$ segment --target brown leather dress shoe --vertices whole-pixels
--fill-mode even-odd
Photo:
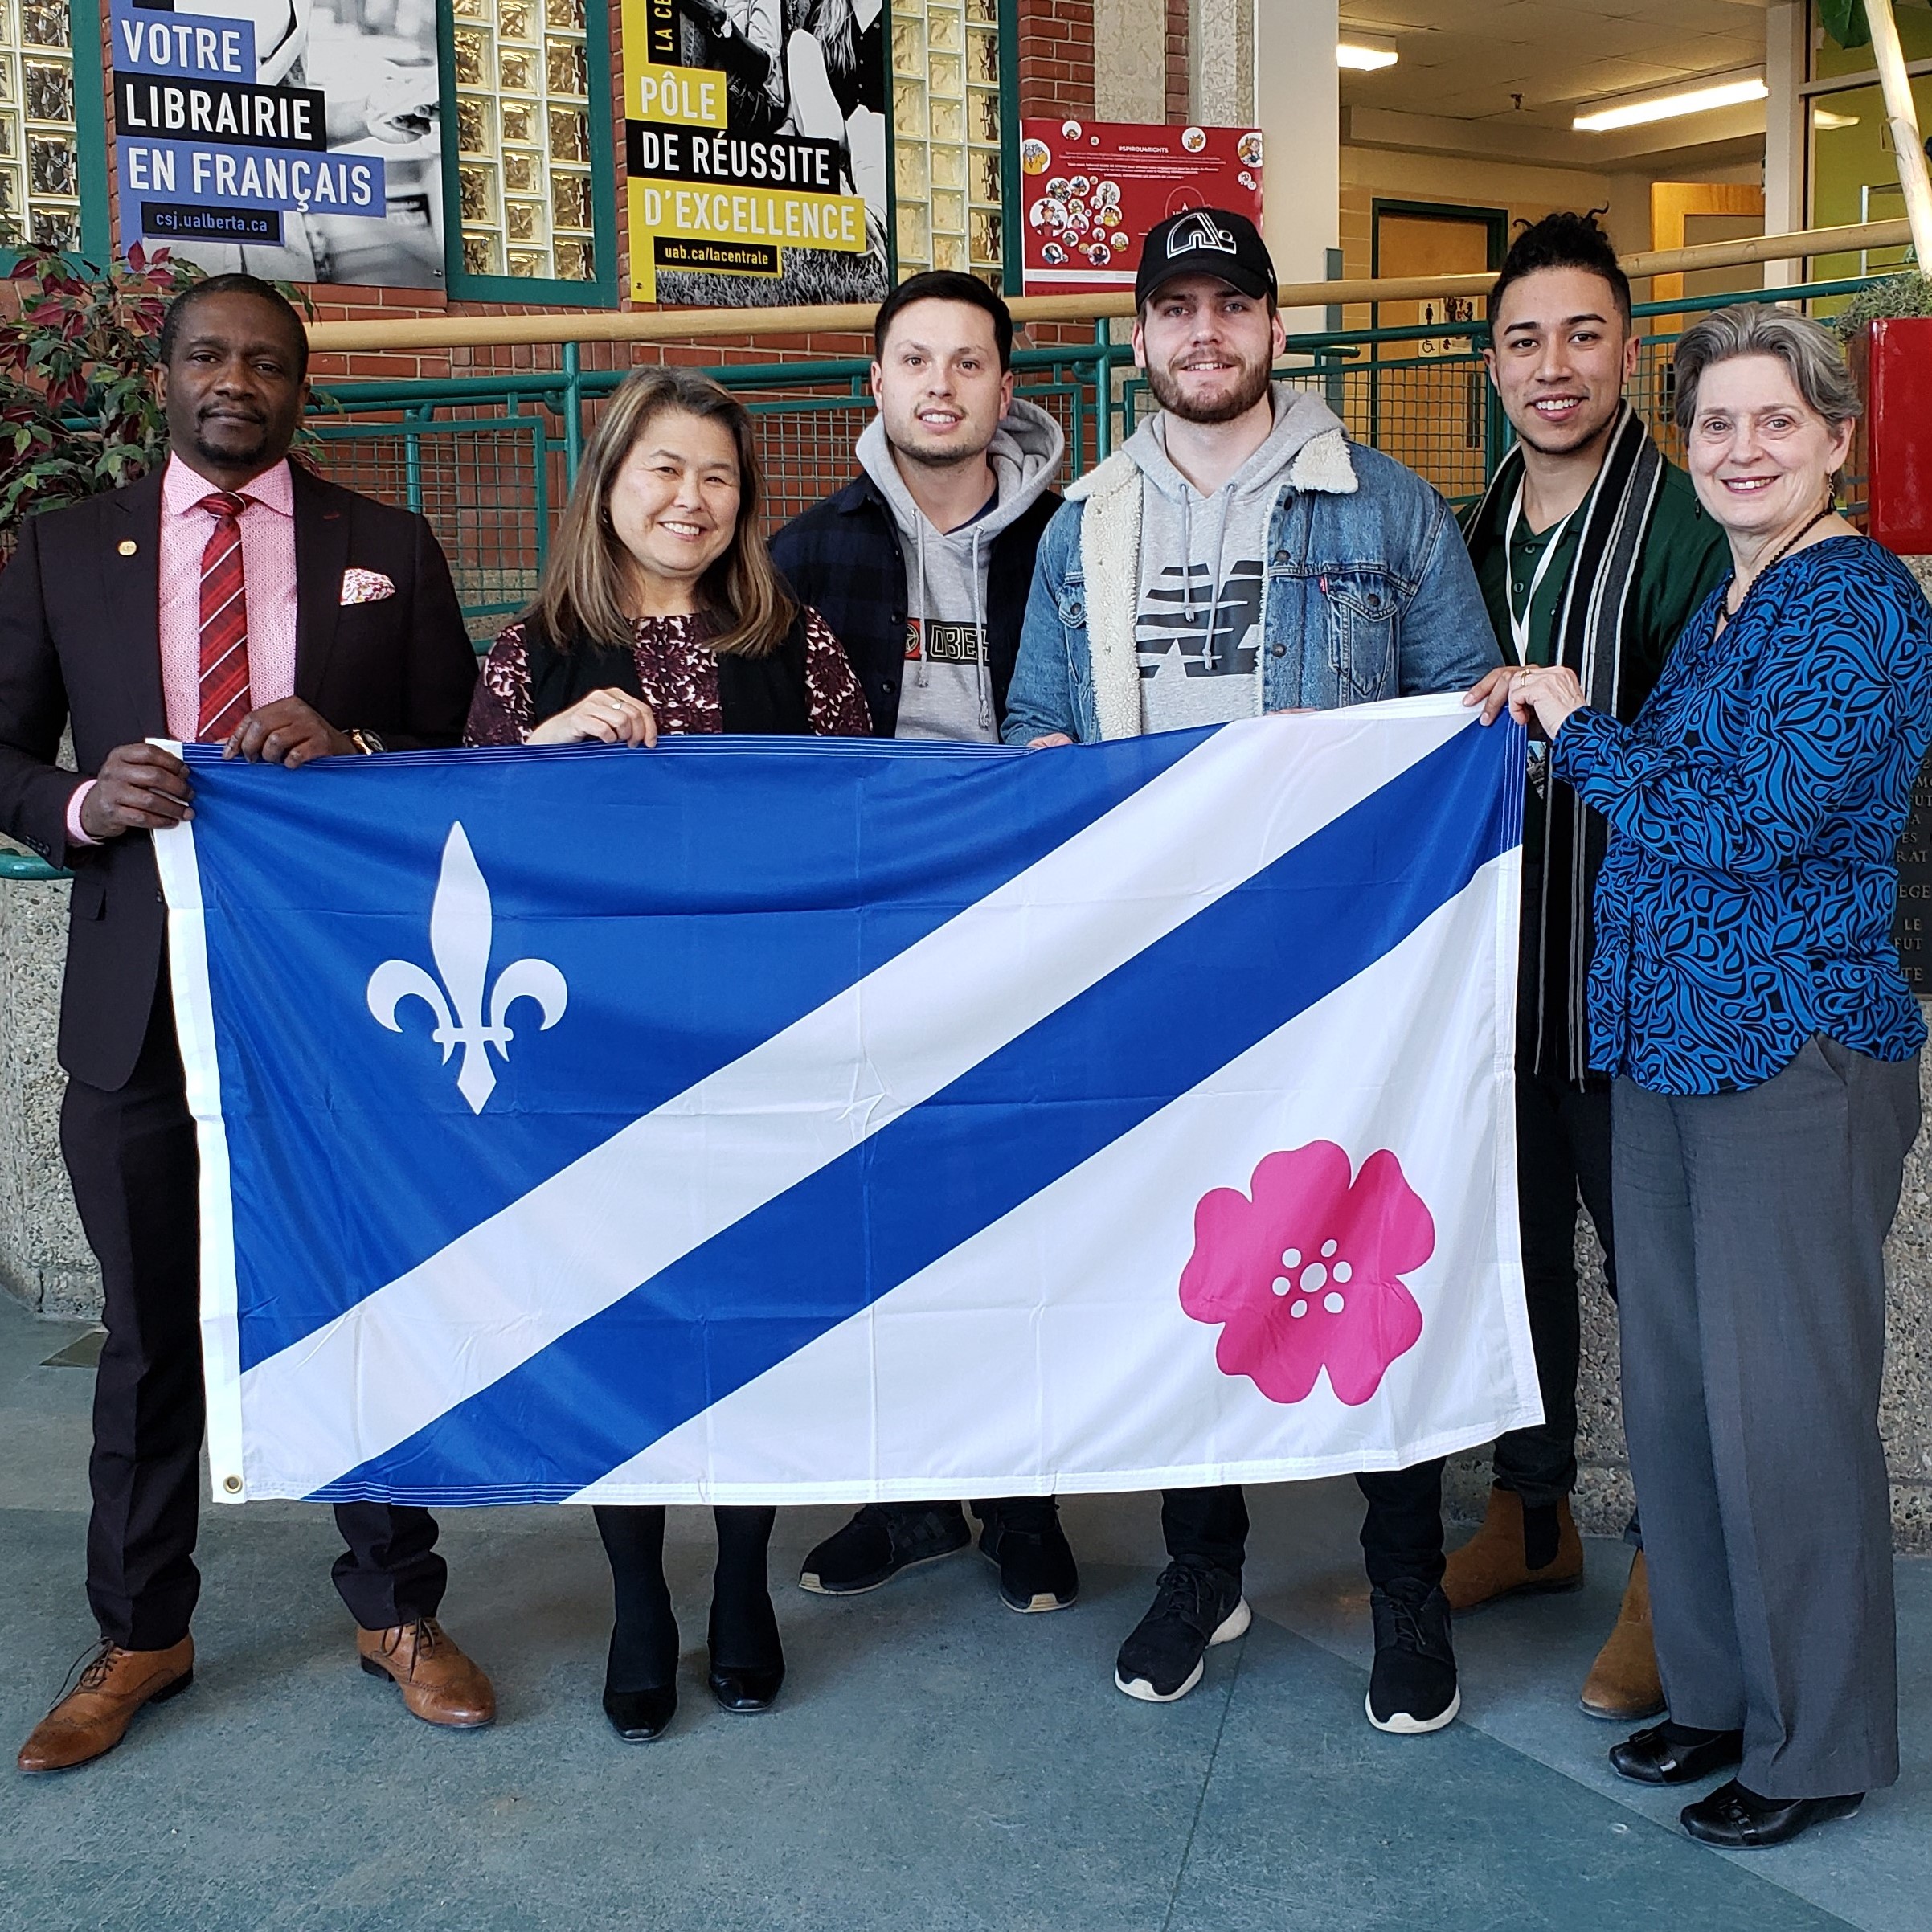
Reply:
[[[1666,1707],[1654,1646],[1645,1556],[1640,1549],[1635,1556],[1617,1622],[1590,1672],[1580,1696],[1581,1707],[1590,1717],[1619,1722],[1636,1721],[1662,1713]]]
[[[63,1694],[35,1728],[17,1755],[20,1771],[35,1774],[74,1767],[103,1755],[120,1742],[136,1713],[145,1705],[162,1702],[188,1688],[193,1679],[194,1648],[190,1636],[164,1650],[128,1650],[104,1641],[82,1671],[72,1690]]]
[[[409,1713],[427,1723],[448,1728],[474,1728],[490,1724],[497,1713],[493,1689],[488,1677],[432,1619],[421,1619],[383,1631],[358,1630],[357,1646],[363,1672],[395,1681]]]
[[[1557,1552],[1549,1563],[1532,1570],[1526,1560],[1523,1505],[1517,1492],[1492,1486],[1484,1521],[1469,1541],[1449,1554],[1442,1586],[1455,1613],[1464,1614],[1483,1605],[1517,1594],[1568,1591],[1579,1588],[1583,1579],[1583,1549],[1567,1498],[1559,1503]]]

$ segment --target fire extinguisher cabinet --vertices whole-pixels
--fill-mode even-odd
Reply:
[[[1932,555],[1932,317],[1875,319],[1851,338],[1848,358],[1865,405],[1851,465],[1864,477],[1870,536],[1896,553],[1909,555]]]

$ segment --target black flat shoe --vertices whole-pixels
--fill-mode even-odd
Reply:
[[[735,1668],[711,1664],[708,1680],[711,1693],[722,1709],[734,1714],[756,1714],[770,1710],[784,1680],[785,1669],[782,1660],[775,1666]]]
[[[1853,1815],[1862,1804],[1863,1793],[1820,1798],[1783,1799],[1762,1797],[1733,1779],[1680,1812],[1680,1820],[1689,1836],[1705,1843],[1728,1848],[1764,1848],[1788,1843],[1814,1824]]]
[[[1620,1777],[1648,1785],[1669,1785],[1691,1783],[1736,1767],[1742,1760],[1742,1733],[1738,1730],[1709,1731],[1667,1722],[1639,1730],[1608,1753],[1609,1760]]]
[[[627,1693],[605,1688],[602,1701],[604,1713],[618,1737],[628,1742],[649,1742],[660,1737],[668,1727],[677,1708],[677,1690],[674,1685],[659,1688]]]

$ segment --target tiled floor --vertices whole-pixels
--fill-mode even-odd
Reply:
[[[1258,1618],[1246,1639],[1214,1653],[1204,1686],[1174,1707],[1135,1705],[1111,1687],[1112,1651],[1141,1610],[1160,1557],[1151,1498],[1091,1499],[1067,1506],[1085,1593],[1070,1613],[1021,1619],[1000,1607],[985,1565],[962,1555],[846,1603],[779,1591],[792,1677],[776,1713],[735,1720],[710,1705],[700,1676],[708,1521],[673,1512],[673,1582],[687,1628],[686,1698],[671,1733],[645,1749],[618,1744],[597,1713],[608,1579],[588,1517],[561,1510],[452,1514],[444,1535],[454,1573],[446,1621],[497,1678],[501,1721],[479,1734],[433,1733],[354,1668],[349,1625],[326,1580],[334,1545],[326,1512],[280,1504],[207,1512],[197,1683],[98,1765],[47,1780],[0,1777],[0,1929],[338,1932],[640,1927],[655,1932],[1381,1932],[1821,1929],[1925,1932],[1932,1900],[1932,1563],[1900,1562],[1906,1776],[1859,1816],[1778,1852],[1728,1857],[1692,1844],[1674,1825],[1681,1799],[1620,1784],[1602,1756],[1618,1733],[1580,1715],[1574,1690],[1613,1613],[1625,1562],[1617,1545],[1592,1545],[1590,1584],[1580,1594],[1499,1607],[1459,1627],[1464,1719],[1430,1739],[1383,1738],[1361,1717],[1368,1645],[1350,1484],[1258,1494],[1250,1586]],[[90,1635],[81,1596],[88,1371],[39,1365],[76,1335],[0,1306],[0,1739],[23,1735]],[[781,1515],[772,1570],[781,1579],[841,1511]]]

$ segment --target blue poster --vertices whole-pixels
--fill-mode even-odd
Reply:
[[[272,279],[361,285],[443,287],[439,84],[432,0],[344,0],[321,12],[309,0],[290,0],[268,29],[248,0],[112,0],[113,72],[121,248],[163,247],[211,272],[241,269]]]

